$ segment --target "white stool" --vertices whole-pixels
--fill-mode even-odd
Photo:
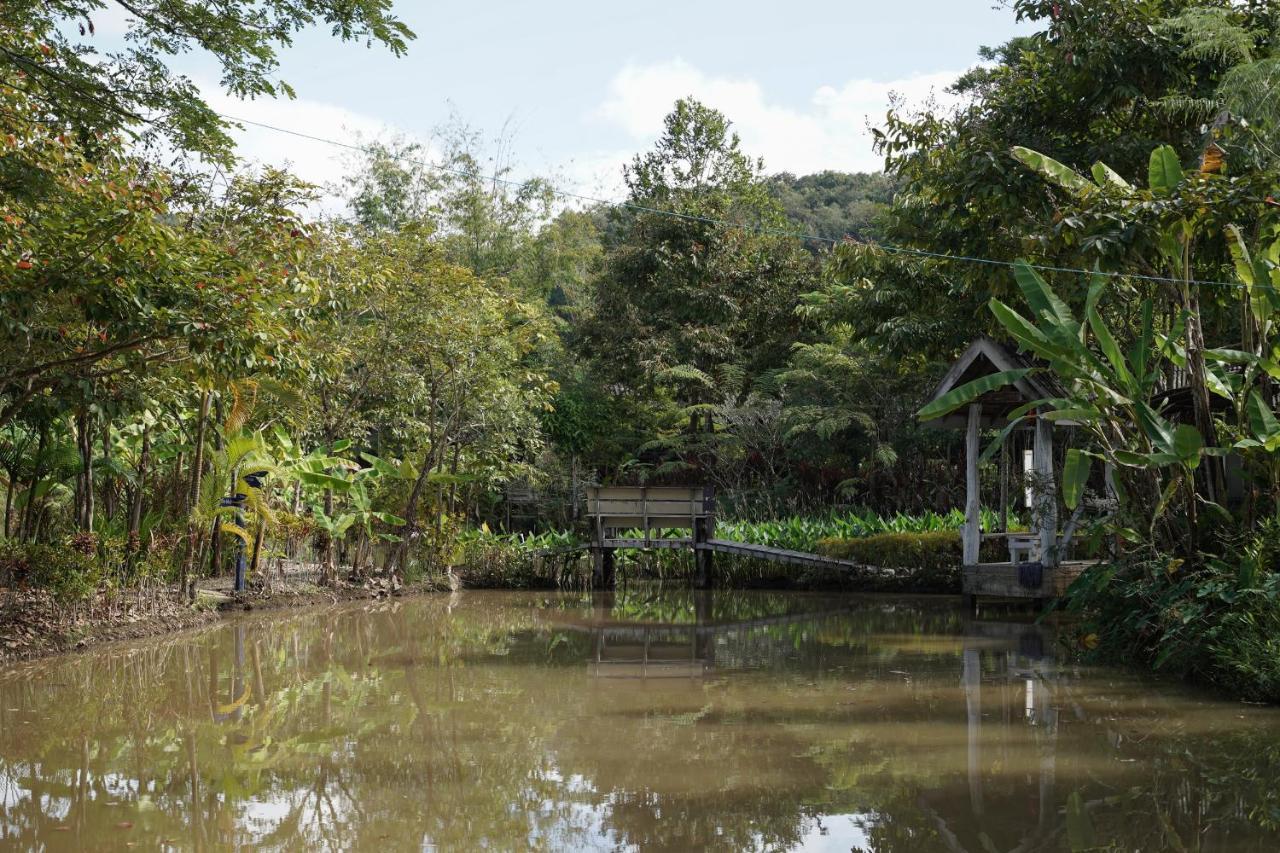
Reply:
[[[1037,553],[1039,549],[1039,537],[1031,534],[1012,534],[1007,537],[1007,542],[1011,563],[1016,564],[1031,562],[1037,559]]]

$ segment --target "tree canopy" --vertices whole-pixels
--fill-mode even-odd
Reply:
[[[167,140],[179,149],[228,163],[234,151],[226,119],[212,110],[193,81],[170,70],[166,60],[195,49],[209,53],[221,67],[223,89],[240,98],[293,96],[293,89],[278,76],[278,50],[290,45],[296,33],[309,26],[326,26],[340,40],[382,44],[399,56],[415,35],[391,13],[392,0],[232,0],[213,5],[189,0],[12,0],[0,8],[0,73],[7,87],[23,89],[34,101],[31,114],[51,115],[88,141],[98,134],[128,131],[144,142]],[[110,41],[98,33],[96,20],[109,13],[126,17],[125,33]]]

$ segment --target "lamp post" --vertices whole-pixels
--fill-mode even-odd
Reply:
[[[245,550],[245,541],[243,537],[237,537],[237,547],[235,565],[234,592],[243,592],[245,588],[246,557]],[[221,499],[221,506],[235,508],[235,523],[243,531],[245,523],[243,511],[247,497],[244,493],[237,492],[232,495]],[[267,475],[268,471],[258,471],[244,475],[243,479],[250,488],[261,489],[263,479]]]

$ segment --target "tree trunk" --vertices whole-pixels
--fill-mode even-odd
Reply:
[[[115,516],[115,487],[114,478],[110,475],[111,449],[111,426],[109,420],[104,417],[102,425],[101,438],[104,463],[107,467],[103,477],[102,488],[102,505],[105,518],[110,519]]]
[[[222,538],[220,530],[222,516],[216,516],[212,523],[209,538],[209,577],[216,577],[220,574],[221,562],[221,546]]]
[[[187,492],[186,508],[189,515],[194,514],[197,508],[201,491],[204,462],[205,433],[212,399],[212,392],[207,390],[202,393],[191,457],[191,474]],[[181,595],[189,601],[192,591],[192,574],[200,550],[201,534],[202,530],[193,518],[188,518],[188,542],[179,575]]]
[[[132,497],[129,509],[129,515],[127,545],[131,553],[137,551],[140,547],[140,526],[142,515],[142,510],[144,487],[150,460],[150,431],[148,425],[143,425],[142,444],[136,474],[136,485],[132,492]]]
[[[335,544],[332,536],[325,531],[319,531],[321,550],[321,574],[320,581],[321,585],[331,585],[335,579],[334,554]],[[324,495],[324,511],[326,516],[332,520],[334,503],[332,489],[326,489]]]
[[[1206,376],[1204,353],[1205,348],[1198,297],[1189,283],[1183,283],[1183,297],[1186,314],[1186,360],[1193,403],[1195,423],[1206,447],[1217,447],[1217,437],[1212,415],[1210,397]],[[1223,498],[1224,487],[1223,468],[1218,458],[1206,457],[1202,466],[1208,499],[1219,503]],[[1189,259],[1184,267],[1186,276],[1190,276]]]
[[[248,576],[255,577],[259,567],[261,549],[265,536],[266,525],[263,519],[259,518],[253,549],[248,571]]]
[[[92,530],[95,510],[93,459],[93,438],[91,432],[91,417],[87,409],[83,409],[77,417],[77,441],[81,457],[78,524],[80,530],[87,532]]]
[[[457,483],[455,479],[450,485],[449,502],[449,506],[451,513],[457,514]],[[450,474],[456,477],[459,468],[460,448],[460,444],[455,444],[450,467]]]
[[[190,485],[188,497],[188,511],[194,510],[199,500],[204,463],[204,447],[206,427],[213,394],[209,391],[205,391],[202,395],[194,442]]]
[[[424,455],[419,472],[407,501],[404,513],[405,523],[401,540],[388,551],[388,556],[384,566],[384,573],[393,577],[402,567],[402,562],[417,527],[417,519],[418,503],[432,467],[432,453],[429,449]]]
[[[36,459],[31,479],[27,491],[27,502],[19,531],[19,539],[24,542],[28,541],[28,537],[33,533],[33,527],[35,520],[34,510],[37,503],[36,490],[44,473],[45,453],[48,441],[48,424],[41,424],[36,455]]]
[[[186,552],[184,555],[179,574],[180,597],[188,601],[191,596],[190,577],[198,549],[199,529],[195,523],[188,520],[188,539]]]
[[[14,468],[6,468],[7,480],[4,516],[4,522],[3,535],[6,539],[11,536],[13,532],[11,527],[13,499],[18,482],[18,471]]]

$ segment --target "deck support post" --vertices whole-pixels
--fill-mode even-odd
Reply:
[[[979,561],[981,538],[979,462],[979,436],[981,420],[981,403],[974,403],[969,406],[965,448],[966,482],[965,522],[963,530],[963,564],[967,566],[977,565]]]
[[[1001,443],[1000,452],[1000,532],[1007,534],[1009,530],[1008,520],[1009,500],[1010,456],[1007,439]]]
[[[608,590],[613,589],[615,582],[615,558],[614,549],[596,546],[591,549],[593,563],[592,570],[592,588],[598,590]]]
[[[614,549],[605,547],[604,542],[608,535],[608,531],[604,525],[603,518],[598,516],[595,520],[595,540],[592,544],[591,550],[592,560],[592,588],[598,590],[608,590],[614,588]]]
[[[694,519],[693,542],[695,564],[694,585],[696,589],[705,590],[712,586],[713,559],[713,553],[709,548],[699,547],[710,538],[709,533],[710,526],[707,518]]]
[[[1059,559],[1057,552],[1057,500],[1053,469],[1053,423],[1042,417],[1036,417],[1035,424],[1033,462],[1035,477],[1033,492],[1035,503],[1032,514],[1040,542],[1040,560],[1046,567],[1056,565]]]

